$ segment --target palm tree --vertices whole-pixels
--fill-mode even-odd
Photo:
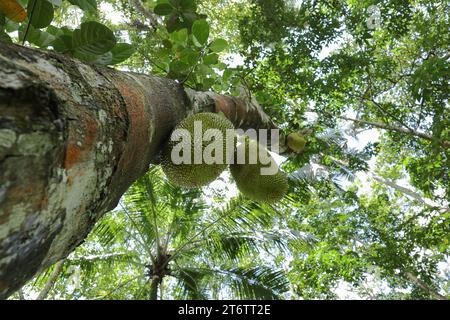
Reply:
[[[173,299],[247,298],[258,299],[275,299],[283,297],[289,288],[285,273],[280,267],[287,263],[283,257],[290,257],[289,248],[302,249],[313,241],[302,233],[287,228],[283,221],[283,211],[274,206],[260,205],[238,196],[220,207],[216,202],[208,206],[203,199],[201,190],[185,190],[177,187],[168,182],[158,167],[154,167],[130,188],[116,210],[105,216],[96,226],[87,241],[66,260],[54,289],[66,298]],[[36,279],[35,286],[42,288],[52,275],[50,271]],[[74,270],[78,270],[78,281],[74,280]]]

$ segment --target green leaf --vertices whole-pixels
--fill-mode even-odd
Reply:
[[[189,65],[183,62],[178,60],[175,60],[171,62],[169,66],[169,77],[175,78],[178,77],[182,76],[188,71],[189,67]]]
[[[73,39],[72,43],[75,50],[76,55],[81,58],[91,56],[96,56],[101,55],[111,50],[116,44],[116,39],[112,31],[104,25],[93,21],[82,23],[80,29],[76,29],[73,34]]]
[[[118,43],[111,51],[113,56],[112,60],[112,64],[117,64],[126,60],[127,59],[132,56],[135,51],[135,47],[131,45],[126,43]]]
[[[154,13],[158,15],[165,16],[171,14],[173,10],[173,8],[170,4],[166,3],[159,3],[161,4],[157,4],[154,9]]]
[[[212,68],[204,64],[200,64],[198,68],[198,74],[203,76],[205,77],[209,75],[214,74],[214,72]]]
[[[180,17],[177,12],[172,12],[169,17],[166,18],[166,23],[165,21],[167,31],[170,33],[175,32],[173,31],[179,30],[183,28],[187,27],[185,22],[181,21]]]
[[[97,57],[96,59],[92,61],[92,63],[102,65],[112,65],[117,64],[124,61],[130,57],[134,52],[135,50],[133,46],[129,44],[125,43],[118,43],[112,50],[102,55]]]
[[[218,55],[215,53],[211,53],[213,54],[206,55],[203,59],[203,63],[207,65],[216,64],[218,61]]]
[[[162,43],[165,48],[171,49],[172,48],[172,44],[170,40],[166,39],[164,39],[163,38]]]
[[[226,69],[223,73],[222,77],[225,82],[233,75],[233,70],[231,69]]]
[[[96,12],[97,10],[97,4],[96,0],[68,0],[70,3],[77,6],[83,10],[86,11]]]
[[[27,41],[41,48],[45,48],[51,45],[55,41],[56,37],[53,35],[45,31],[42,31],[31,26],[30,26],[27,37]],[[22,39],[24,33],[23,31],[25,30],[21,30],[21,37]],[[24,28],[22,29],[25,29],[25,25]]]
[[[55,51],[62,53],[66,53],[74,51],[73,50],[73,41],[72,36],[64,34],[56,38],[52,45]]]
[[[181,0],[168,0],[168,4],[169,3],[175,8],[177,8],[180,4]],[[165,3],[166,0],[164,0]]]
[[[189,11],[182,13],[183,20],[192,25],[194,21],[195,22],[198,18],[198,16],[195,12]]]
[[[196,5],[195,0],[181,0],[180,6],[183,11],[190,10],[194,10],[196,9]]]
[[[6,23],[5,28],[6,32],[13,32],[18,30],[20,25],[20,24],[11,20],[7,20]]]
[[[33,12],[30,24],[34,27],[38,29],[47,27],[53,19],[54,15],[54,10],[52,4],[45,0],[30,0],[27,7],[28,17],[30,17],[33,10]]]
[[[0,12],[0,28],[4,28],[4,27],[6,24],[6,20],[5,15]]]
[[[215,79],[213,78],[204,78],[202,82],[204,90],[210,89],[213,84],[215,83]]]
[[[180,30],[172,33],[170,36],[173,42],[184,45],[184,47],[187,43],[188,37],[188,32],[186,28],[184,28]]]
[[[192,28],[192,32],[196,41],[198,41],[198,43],[202,45],[206,44],[207,40],[208,40],[210,28],[206,20],[196,20],[193,24]]]
[[[189,66],[186,64],[180,61],[172,61],[170,64],[170,69],[177,73],[181,73],[189,69]]]
[[[199,57],[199,53],[189,48],[185,48],[181,53],[181,55],[180,60],[186,63],[191,66],[193,66],[197,64]]]
[[[223,70],[227,69],[228,65],[227,67],[227,64],[223,63],[218,63],[215,67],[219,69],[219,70]]]
[[[48,28],[47,26],[46,32],[50,33],[51,34],[56,37],[58,37],[64,34],[64,31],[61,29],[57,27],[53,26],[49,26]]]
[[[228,44],[226,40],[220,38],[215,40],[211,43],[210,47],[213,52],[220,52],[224,50],[228,47]]]

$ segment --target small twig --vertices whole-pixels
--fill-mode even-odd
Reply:
[[[45,285],[43,290],[41,291],[36,299],[37,300],[44,300],[54,285],[61,271],[63,266],[66,259],[62,259],[56,264],[55,268],[50,276],[50,277]]]
[[[29,30],[33,16],[35,9],[37,0],[34,0],[31,12],[30,13],[29,20],[27,26],[22,43],[22,45],[25,45],[25,43]]]

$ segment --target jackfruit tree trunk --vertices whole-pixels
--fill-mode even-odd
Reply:
[[[238,128],[275,128],[274,124],[257,105],[240,99],[209,93],[186,91],[174,80],[92,66],[59,54],[12,45],[0,44],[0,298],[6,298],[39,271],[64,258],[83,241],[97,220],[106,212],[116,206],[121,196],[135,180],[146,172],[150,163],[157,160],[158,152],[174,126],[190,112],[222,111]]]

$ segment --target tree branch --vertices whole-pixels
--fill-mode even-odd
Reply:
[[[150,24],[154,31],[156,30],[159,24],[158,19],[158,18],[153,12],[149,10],[144,6],[140,0],[129,0],[129,3],[140,13],[148,20]]]
[[[418,286],[429,294],[435,299],[440,300],[447,300],[447,298],[437,292],[423,281],[416,277],[414,274],[410,272],[406,272],[406,276],[408,280],[409,280],[413,283]]]
[[[432,135],[414,130],[395,126],[390,125],[382,123],[350,118],[345,116],[338,116],[338,118],[345,120],[354,122],[360,124],[391,131],[402,133],[421,138],[430,141],[435,141]],[[445,148],[450,148],[450,141],[446,140],[443,140],[439,143]]]
[[[54,285],[61,271],[66,259],[63,259],[56,263],[55,268],[50,276],[43,289],[39,294],[36,300],[45,300],[45,299],[50,291]]]

